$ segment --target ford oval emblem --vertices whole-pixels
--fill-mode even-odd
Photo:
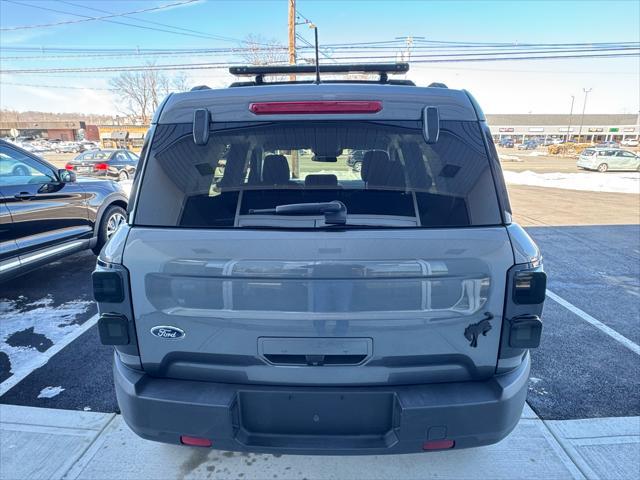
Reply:
[[[171,326],[156,326],[150,329],[151,334],[157,337],[165,339],[179,339],[184,338],[185,334],[183,330],[179,328]]]

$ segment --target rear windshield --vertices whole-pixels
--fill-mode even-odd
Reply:
[[[308,204],[339,201],[347,208],[347,227],[463,227],[501,224],[501,220],[495,187],[479,124],[475,122],[442,121],[438,143],[429,145],[424,141],[420,122],[311,121],[305,122],[271,122],[214,125],[206,145],[195,145],[189,125],[159,125],[156,129],[139,191],[134,221],[136,225],[201,228],[327,228],[324,215],[300,211],[274,212],[275,207],[294,204]]]

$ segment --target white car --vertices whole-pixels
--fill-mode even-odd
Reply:
[[[639,144],[639,140],[637,139],[628,139],[621,141],[621,146],[633,147],[637,147]]]

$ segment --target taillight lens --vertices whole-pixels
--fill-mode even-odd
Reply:
[[[74,170],[74,166],[72,164],[68,163],[65,165],[65,169],[68,170]]]
[[[92,275],[94,297],[97,302],[112,303],[120,303],[124,301],[124,286],[122,278],[117,272],[105,271],[95,271]]]
[[[513,301],[517,304],[537,304],[541,303],[545,300],[546,290],[546,281],[547,277],[545,272],[539,271],[524,270],[516,273],[514,277],[513,294]]]
[[[107,170],[108,169],[108,165],[105,163],[98,163],[94,165],[94,170],[103,171]]]
[[[257,115],[280,114],[351,114],[376,113],[382,110],[382,101],[300,101],[298,102],[267,102],[251,103],[249,107],[250,111]]]

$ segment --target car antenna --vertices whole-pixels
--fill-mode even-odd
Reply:
[[[316,25],[312,23],[310,23],[308,28],[312,28],[314,31],[315,45],[315,58],[316,74],[316,78],[315,82],[316,84],[320,84],[320,71],[319,58],[318,35],[318,30]]]

